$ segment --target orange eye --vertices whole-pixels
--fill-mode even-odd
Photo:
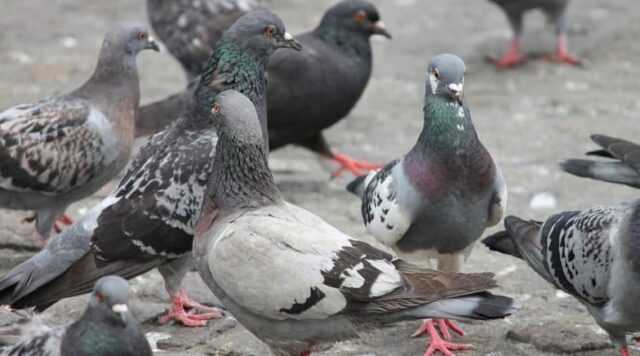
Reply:
[[[358,22],[364,22],[366,19],[366,15],[365,11],[361,10],[357,11],[354,17],[355,21]]]
[[[264,32],[267,37],[273,37],[276,33],[276,28],[272,25],[270,25],[265,28]]]
[[[437,68],[434,68],[432,72],[436,79],[438,80],[442,79],[440,77],[440,74]]]
[[[212,107],[211,112],[214,117],[218,115],[220,112],[220,107],[218,103],[216,103],[218,102],[214,103]]]
[[[95,294],[96,298],[98,301],[98,302],[102,304],[104,302],[104,298],[102,294],[103,293],[97,292]]]
[[[145,32],[140,32],[138,35],[138,39],[141,40],[145,40],[147,37],[147,33]]]

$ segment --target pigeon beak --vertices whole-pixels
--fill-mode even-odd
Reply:
[[[156,41],[152,38],[154,37],[149,36],[145,44],[144,48],[147,49],[151,49],[157,52],[161,51],[160,50],[160,48]]]
[[[285,34],[281,37],[283,38],[278,41],[278,48],[291,48],[295,50],[300,51],[302,47],[302,45],[297,41],[294,38],[289,32],[285,32]]]
[[[129,310],[127,305],[125,304],[116,304],[112,306],[112,311],[118,315],[123,322],[126,322],[126,314],[128,311]]]
[[[461,83],[458,84],[452,83],[450,84],[449,85],[449,89],[454,97],[459,101],[462,101],[463,97],[463,84]]]
[[[390,39],[392,38],[391,34],[387,31],[384,22],[380,20],[377,20],[373,25],[373,33],[382,35]]]

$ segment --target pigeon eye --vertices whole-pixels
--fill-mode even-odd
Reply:
[[[220,107],[218,103],[217,102],[213,104],[211,111],[212,114],[215,118],[220,112]]]
[[[267,37],[272,37],[276,34],[276,30],[274,26],[272,25],[270,25],[265,28],[264,32]]]
[[[101,292],[97,292],[96,291],[95,296],[98,301],[98,302],[102,304],[104,301],[104,297]]]
[[[354,17],[355,21],[360,23],[365,21],[366,17],[366,13],[362,10],[358,10],[360,11],[357,11]]]
[[[437,80],[440,80],[441,79],[440,74],[437,68],[434,68],[432,72],[434,76]]]
[[[147,37],[147,33],[145,32],[140,32],[137,37],[138,37],[139,40],[145,40]]]

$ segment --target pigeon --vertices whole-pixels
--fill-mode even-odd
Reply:
[[[45,356],[71,355],[84,356],[98,356],[102,355],[117,356],[127,356],[131,355],[142,356],[152,355],[151,348],[140,326],[129,310],[128,303],[131,288],[127,281],[117,276],[106,276],[98,280],[94,287],[89,304],[80,319],[69,325],[45,329],[25,340],[17,344],[0,349],[0,356],[40,355]]]
[[[221,38],[224,31],[228,29],[238,18],[249,11],[256,9],[261,4],[261,0],[147,0],[147,14],[153,30],[159,39],[166,47],[171,55],[177,59],[182,66],[187,76],[187,81],[192,81],[205,70],[208,59],[213,52],[216,45]]]
[[[322,132],[346,117],[358,101],[365,89],[371,75],[372,61],[372,52],[369,38],[373,35],[380,35],[391,38],[383,23],[375,6],[367,1],[361,0],[343,0],[327,10],[318,26],[313,30],[296,37],[304,47],[300,52],[281,51],[272,56],[268,68],[269,77],[268,94],[268,110],[269,146],[272,151],[291,143],[303,147],[339,163],[341,167],[332,173],[332,178],[347,170],[358,176],[365,170],[376,169],[379,165],[356,160],[330,148]]]
[[[505,54],[499,58],[488,56],[488,60],[493,63],[498,69],[506,69],[523,63],[528,59],[519,53],[519,45],[522,28],[522,19],[525,12],[534,9],[539,9],[546,13],[549,20],[555,27],[555,31],[557,38],[557,44],[555,54],[542,58],[556,62],[563,62],[578,66],[581,65],[581,61],[572,56],[567,49],[567,44],[566,11],[570,0],[489,0],[500,6],[505,13],[511,26],[514,36],[509,45]]]
[[[193,252],[199,274],[228,311],[244,326],[269,346],[275,355],[308,355],[313,345],[357,337],[359,329],[390,323],[427,317],[447,317],[463,320],[486,320],[507,317],[519,308],[518,303],[509,297],[493,295],[485,291],[496,286],[492,273],[459,274],[424,269],[398,259],[364,242],[351,238],[310,212],[284,201],[269,169],[258,117],[250,101],[240,93],[229,90],[219,94],[212,109],[212,119],[218,127],[218,138],[214,166],[205,198],[207,202],[197,225],[194,241]]]
[[[640,313],[636,304],[640,297],[638,286],[640,279],[640,237],[638,228],[640,224],[640,200],[611,206],[598,207],[582,211],[568,211],[553,215],[543,222],[528,221],[512,216],[505,218],[504,225],[506,230],[489,236],[482,241],[490,249],[522,259],[539,275],[548,282],[574,297],[585,306],[600,327],[606,331],[614,345],[623,356],[629,356],[625,334],[640,331]]]
[[[348,185],[347,189],[361,198],[361,212],[367,231],[383,244],[392,248],[400,257],[415,263],[425,263],[434,258],[438,260],[438,270],[460,272],[464,261],[468,257],[475,242],[481,235],[486,227],[496,225],[500,220],[506,207],[507,189],[502,173],[493,158],[480,141],[472,123],[469,110],[463,102],[463,87],[466,67],[461,58],[451,54],[439,54],[430,61],[427,71],[423,129],[414,147],[406,154],[392,161],[377,171],[358,177]],[[431,337],[431,345],[445,353],[448,345],[468,349],[469,345],[446,343],[438,336],[429,332]],[[445,340],[449,339],[448,326],[461,335],[463,331],[450,321],[436,320],[444,331]],[[429,320],[413,335],[419,335],[433,329],[433,320]]]
[[[0,113],[0,207],[21,210],[35,210],[35,216],[26,220],[35,222],[36,231],[43,241],[47,241],[58,218],[69,225],[72,221],[67,215],[62,215],[69,204],[92,194],[117,175],[128,162],[134,137],[134,121],[139,105],[140,90],[136,62],[137,53],[145,49],[159,49],[144,27],[136,24],[119,24],[109,31],[103,42],[95,71],[86,83],[70,93],[15,106]]]
[[[172,120],[176,118],[187,105],[199,80],[198,76],[203,73],[207,65],[207,61],[221,37],[223,32],[234,23],[237,18],[250,11],[258,8],[264,0],[147,0],[147,9],[149,20],[155,32],[171,53],[180,63],[185,71],[189,83],[186,89],[176,94],[162,100],[141,107],[140,113],[136,120],[136,135],[141,136],[155,133],[165,128]]]
[[[375,34],[391,38],[375,6],[364,0],[345,0],[336,4],[326,12],[318,27],[311,31],[296,37],[302,45],[302,51],[279,51],[272,56],[268,66],[269,80],[267,91],[268,105],[269,146],[272,151],[292,143],[339,162],[340,167],[331,174],[333,178],[346,170],[356,175],[362,174],[363,170],[378,169],[379,165],[356,160],[339,152],[332,151],[321,132],[348,115],[363,93],[371,75],[372,59],[370,37]],[[167,125],[166,119],[175,117],[167,114],[185,105],[193,88],[184,91],[153,104],[141,108],[137,126],[142,133]]]
[[[560,163],[561,168],[566,172],[577,176],[626,185],[636,188],[640,188],[640,145],[618,138],[598,134],[594,134],[590,138],[603,149],[589,152],[586,154],[609,158],[609,161],[601,161],[577,159],[569,159]]]
[[[218,309],[205,307],[190,299],[180,287],[181,281],[192,265],[191,252],[195,222],[199,215],[208,177],[211,173],[217,135],[210,117],[210,108],[218,93],[225,89],[234,88],[246,94],[256,106],[266,133],[266,74],[266,66],[270,55],[278,48],[300,48],[276,15],[266,11],[252,11],[241,17],[224,35],[199,83],[190,105],[168,129],[151,137],[138,154],[114,191],[66,233],[30,259],[8,272],[0,281],[0,304],[7,304],[14,308],[36,307],[36,311],[43,310],[60,299],[87,293],[96,279],[107,274],[115,274],[127,278],[132,278],[157,267],[162,275],[172,304],[168,312],[159,319],[164,322],[174,319],[188,326],[202,326],[208,319],[222,316]],[[186,306],[207,311],[201,314],[185,311]]]

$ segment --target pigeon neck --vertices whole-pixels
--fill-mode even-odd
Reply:
[[[267,157],[262,142],[249,142],[241,138],[231,137],[223,130],[219,130],[219,134],[214,161],[212,177],[209,184],[209,195],[215,204],[222,212],[240,209],[255,208],[270,205],[281,201],[281,196],[274,182],[272,174],[268,167]]]
[[[367,60],[371,60],[371,48],[369,40],[370,35],[365,33],[356,32],[344,29],[341,29],[335,26],[321,24],[314,32],[319,37],[328,42],[333,44],[349,55],[360,58],[366,58]]]
[[[94,73],[87,83],[87,85],[97,85],[106,84],[110,85],[123,83],[125,84],[138,83],[138,75],[136,61],[137,54],[111,48],[109,42],[104,42]]]

